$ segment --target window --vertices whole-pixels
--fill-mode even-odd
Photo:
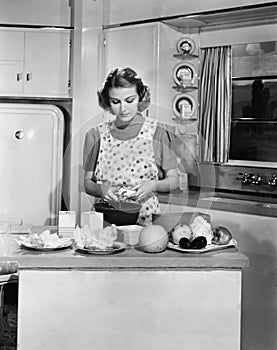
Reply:
[[[277,162],[277,41],[265,42],[232,46],[232,107],[231,130],[229,159],[234,160],[272,162]]]

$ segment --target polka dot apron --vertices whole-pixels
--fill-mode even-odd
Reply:
[[[95,171],[95,177],[98,182],[106,181],[110,181],[115,190],[122,187],[130,189],[137,185],[143,180],[158,180],[158,169],[155,161],[155,157],[153,145],[153,139],[157,124],[156,120],[146,120],[143,125],[138,135],[134,138],[130,140],[119,140],[113,137],[110,131],[113,125],[110,121],[102,124],[98,127],[101,139],[99,153]],[[139,204],[142,204],[139,216],[138,223],[145,226],[151,222],[153,213],[160,213],[159,203],[157,196],[153,193],[143,202]]]

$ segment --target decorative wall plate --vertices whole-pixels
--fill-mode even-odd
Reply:
[[[178,40],[176,46],[177,52],[180,54],[191,54],[194,52],[195,48],[195,44],[193,40],[189,38],[185,37]]]
[[[195,66],[191,63],[186,63],[182,62],[177,64],[174,68],[173,72],[173,76],[174,82],[178,85],[184,86],[189,86],[197,84],[197,71]]]
[[[196,102],[194,98],[191,95],[187,94],[177,94],[173,100],[173,106],[172,104],[173,111],[176,117],[182,119],[182,120],[194,118],[193,117],[196,110]]]

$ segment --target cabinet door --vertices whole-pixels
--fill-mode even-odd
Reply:
[[[150,25],[145,25],[111,29],[106,30],[104,34],[105,35],[106,43],[104,52],[105,64],[105,77],[108,72],[116,67],[125,67],[127,66],[133,68],[142,78],[146,84],[150,86],[152,103],[156,104],[157,76],[157,61],[158,27],[155,23]]]
[[[35,25],[70,26],[70,20],[71,8],[69,0],[23,0],[0,0],[0,24],[20,24]]]
[[[0,60],[0,94],[10,94],[10,95],[14,94],[18,94],[23,92],[23,61],[8,61]]]
[[[30,95],[57,96],[68,96],[69,65],[69,44],[70,36],[69,32],[25,32],[25,70],[24,93]]]
[[[0,55],[0,60],[23,60],[24,52],[24,32],[11,30],[1,30],[0,33],[0,48],[1,46]]]
[[[7,94],[19,93],[23,91],[23,68],[24,46],[24,33],[19,31],[9,30],[0,30],[0,48],[1,46],[0,55],[0,94],[6,93]]]

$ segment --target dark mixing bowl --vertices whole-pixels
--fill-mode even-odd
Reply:
[[[135,225],[137,221],[141,205],[136,203],[130,202],[113,202],[111,203],[105,202],[94,203],[94,207],[97,212],[103,213],[103,217],[105,222],[109,224],[114,224],[117,226],[131,225]]]

